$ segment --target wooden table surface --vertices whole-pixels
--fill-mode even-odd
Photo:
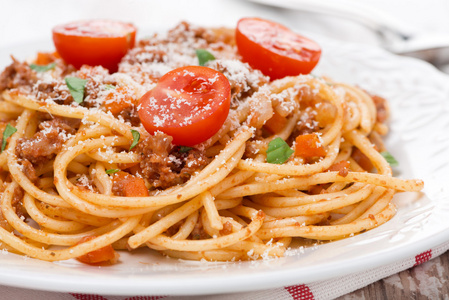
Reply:
[[[338,300],[378,299],[415,299],[419,300],[436,299],[449,299],[449,251],[442,255],[420,265],[393,275],[384,279],[369,285],[363,288],[338,298]]]

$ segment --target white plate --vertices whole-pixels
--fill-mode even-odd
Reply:
[[[393,56],[379,49],[366,46],[341,43],[322,38],[315,37],[325,51],[316,73],[330,76],[336,80],[357,84],[369,91],[388,98],[392,109],[391,132],[388,137],[387,144],[391,153],[401,162],[394,175],[405,178],[422,178],[425,182],[424,193],[406,193],[397,195],[394,200],[398,207],[398,213],[390,222],[366,233],[347,239],[302,250],[290,251],[286,257],[265,261],[218,263],[194,262],[171,259],[146,251],[122,254],[121,263],[108,267],[93,267],[80,264],[73,260],[53,263],[45,262],[10,254],[0,255],[0,284],[44,290],[123,295],[140,294],[163,295],[177,295],[223,293],[257,290],[322,280],[370,269],[416,255],[449,239],[449,137],[449,117],[449,77],[437,71],[430,65],[413,59]],[[0,64],[4,64],[6,56],[10,53],[19,53],[23,50],[37,49],[35,44],[23,48],[0,50]]]

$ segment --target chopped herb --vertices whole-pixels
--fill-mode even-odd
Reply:
[[[66,77],[65,80],[66,83],[72,96],[77,103],[82,103],[84,99],[84,94],[85,86],[87,82],[87,80],[76,77]]]
[[[116,88],[117,87],[111,84],[107,84],[102,87],[106,90],[111,90]]]
[[[194,148],[186,146],[185,146],[180,146],[179,151],[181,153],[186,153],[190,151],[190,150]]]
[[[138,143],[140,138],[140,133],[138,131],[131,129],[131,132],[133,137],[133,141],[131,145],[129,150],[130,150],[135,147]]]
[[[109,169],[105,171],[107,175],[108,174],[112,174],[116,173],[120,171],[119,169]]]
[[[204,66],[208,61],[215,60],[215,57],[211,53],[204,49],[197,49],[196,52],[197,58],[198,56],[199,64],[200,66]]]
[[[33,70],[37,72],[45,72],[49,70],[54,69],[56,65],[56,63],[51,63],[47,65],[41,65],[31,64],[30,67]]]
[[[13,134],[17,131],[17,129],[9,124],[8,123],[3,133],[2,143],[1,148],[1,152],[3,152],[6,147],[7,139]]]
[[[380,153],[386,160],[390,165],[392,167],[398,166],[399,164],[399,162],[387,151],[385,151]]]
[[[277,164],[282,164],[286,162],[294,152],[282,138],[278,137],[270,142],[268,146],[267,152],[267,161],[268,163]]]

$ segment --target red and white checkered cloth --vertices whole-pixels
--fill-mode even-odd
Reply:
[[[243,300],[316,300],[333,299],[361,288],[379,280],[407,269],[421,264],[446,252],[449,248],[449,241],[443,244],[410,258],[385,266],[380,267],[362,272],[329,280],[307,284],[301,284],[268,290],[231,294],[196,296],[122,296],[98,295],[74,293],[62,293],[33,290],[4,286],[0,286],[0,299],[5,299],[26,300],[30,299],[61,300],[157,300],[161,299],[166,300],[230,300],[238,299]]]

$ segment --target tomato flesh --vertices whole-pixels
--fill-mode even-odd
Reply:
[[[136,32],[136,28],[131,24],[117,21],[99,20],[93,20],[89,21],[79,21],[57,26],[52,29],[54,44],[58,53],[64,61],[78,69],[84,64],[92,66],[100,65],[106,68],[111,72],[117,71],[119,62],[130,48],[134,47]]]
[[[258,69],[273,80],[289,76],[295,76],[301,74],[309,74],[317,64],[321,55],[321,49],[319,45],[313,41],[294,32],[284,26],[274,22],[257,18],[244,18],[238,21],[236,32],[236,41],[238,50],[244,61],[248,63],[254,68]]]
[[[229,112],[231,95],[229,82],[223,74],[210,68],[198,66],[189,66],[172,70],[160,78],[156,87],[142,96],[138,110],[139,117],[146,130],[152,134],[157,131],[161,131],[173,137],[173,143],[177,145],[192,146],[202,142],[213,136],[221,127],[226,119]]]

